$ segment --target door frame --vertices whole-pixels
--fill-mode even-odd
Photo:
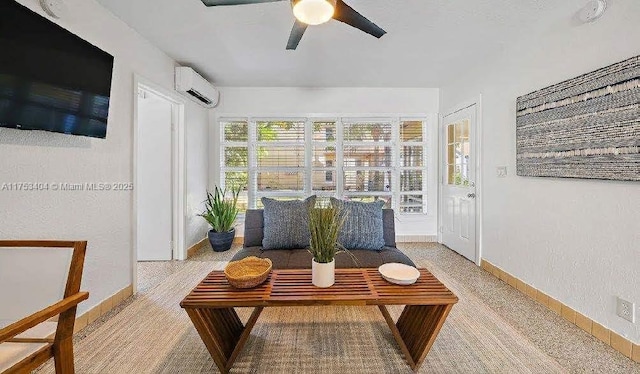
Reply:
[[[446,138],[443,132],[444,118],[475,105],[476,111],[475,135],[473,140],[475,147],[475,179],[476,199],[475,218],[476,240],[475,246],[476,258],[476,265],[480,266],[482,261],[483,225],[482,219],[483,215],[483,187],[482,158],[482,94],[459,104],[439,115],[438,136],[438,201],[439,205],[438,214],[438,243],[442,243],[443,217],[442,218],[443,196],[442,185],[445,172],[443,165],[443,157],[442,146]]]
[[[182,260],[186,259],[185,242],[185,214],[186,172],[186,161],[185,150],[186,146],[185,127],[185,110],[186,100],[175,92],[159,85],[139,75],[134,73],[133,86],[133,179],[134,183],[132,219],[133,225],[133,242],[131,258],[132,264],[132,277],[133,293],[137,292],[137,252],[138,190],[138,162],[137,158],[139,133],[138,112],[138,93],[140,89],[161,97],[172,104],[172,121],[173,125],[172,138],[172,158],[173,162],[172,179],[172,232],[173,244],[172,255],[173,259]]]

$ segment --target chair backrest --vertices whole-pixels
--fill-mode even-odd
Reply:
[[[0,241],[0,299],[2,303],[0,310],[0,320],[16,321],[34,313],[67,297],[79,291],[86,242],[38,241]]]
[[[262,246],[262,242],[264,235],[264,213],[263,209],[251,209],[246,211],[244,229],[244,247],[249,247]],[[395,232],[395,222],[394,211],[391,209],[383,209],[383,226],[385,246],[392,247],[396,247]]]
[[[0,241],[0,296],[3,304],[0,310],[0,318],[10,318],[8,322],[0,319],[0,371],[14,373],[27,373],[32,371],[51,357],[54,357],[56,373],[74,373],[73,346],[73,335],[77,305],[88,298],[88,292],[79,292],[87,241]]]

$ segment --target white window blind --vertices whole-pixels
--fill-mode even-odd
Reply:
[[[399,149],[400,195],[398,207],[401,213],[421,213],[426,211],[426,164],[427,166],[425,135],[426,127],[424,121],[406,120],[401,120],[399,126],[400,133],[399,142]]]
[[[255,206],[262,209],[261,197],[274,197],[282,199],[293,199],[305,196],[305,171],[306,167],[305,142],[305,121],[277,120],[251,122],[251,126],[255,128],[257,140],[256,145],[256,166],[252,171],[255,176]]]
[[[238,206],[240,210],[244,211],[249,208],[249,196],[248,192],[249,182],[249,162],[251,158],[249,152],[249,124],[247,120],[229,120],[222,123],[222,136],[224,140],[221,154],[222,164],[221,181],[220,185],[228,188],[237,187],[242,187],[242,191],[238,200]]]
[[[343,145],[344,197],[353,200],[369,202],[381,199],[385,201],[385,207],[392,208],[392,193],[395,183],[393,175],[394,160],[393,133],[394,126],[392,120],[372,121],[344,120],[343,125],[344,132]]]
[[[336,121],[311,121],[312,138],[311,151],[311,187],[312,193],[318,195],[322,200],[326,200],[331,196],[335,196],[338,189],[337,156],[337,129]]]
[[[286,118],[270,119],[220,119],[221,133],[221,186],[240,185],[245,187],[240,199],[241,209],[262,208],[261,197],[270,197],[284,200],[303,198],[315,194],[325,205],[331,196],[359,201],[385,200],[385,206],[404,214],[417,213],[426,213],[426,168],[427,163],[426,120],[394,118],[371,120],[367,119],[334,117],[326,119],[315,118],[299,119]]]

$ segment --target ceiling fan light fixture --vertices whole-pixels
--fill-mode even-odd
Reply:
[[[294,15],[299,21],[309,25],[318,25],[329,21],[333,17],[335,10],[336,0],[293,0],[293,11]]]

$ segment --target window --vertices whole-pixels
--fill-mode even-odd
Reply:
[[[330,196],[335,196],[337,191],[337,175],[336,162],[337,158],[336,125],[336,120],[332,121],[312,121],[312,128],[313,133],[312,138],[311,151],[312,155],[311,166],[312,173],[311,188],[312,193],[318,195],[322,199],[326,199]]]
[[[427,162],[426,121],[422,119],[410,119],[394,118],[373,120],[352,118],[314,119],[246,119],[223,119],[219,121],[222,129],[221,144],[222,167],[220,179],[223,186],[240,185],[245,187],[240,199],[241,209],[262,208],[261,197],[271,197],[284,200],[301,198],[314,194],[318,196],[319,200],[326,203],[331,196],[366,202],[385,200],[385,207],[392,208],[403,214],[426,213],[426,169]]]
[[[330,170],[327,170],[325,173],[325,182],[333,182],[334,180],[334,171]],[[332,160],[328,160],[326,161],[326,165],[328,168],[332,168],[333,166],[333,162]]]
[[[264,196],[295,196],[300,193],[304,193],[305,187],[305,121],[259,121],[255,123],[257,138],[256,167],[255,171],[257,192],[254,196],[258,199]]]
[[[469,120],[467,119],[460,122],[448,125],[447,130],[447,183],[450,185],[465,186],[469,186],[469,168],[470,146],[469,138],[470,124]]]
[[[345,121],[343,125],[344,131],[343,151],[344,191],[343,196],[348,199],[360,201],[374,201],[379,199],[385,201],[385,207],[392,208],[393,168],[393,145],[392,141],[393,127],[392,121],[377,121],[367,122],[361,121],[351,122]]]
[[[222,127],[223,136],[225,140],[222,157],[224,166],[221,178],[222,180],[220,184],[229,188],[240,186],[244,189],[239,196],[238,202],[238,206],[240,210],[244,211],[249,208],[248,191],[248,182],[249,174],[248,170],[250,157],[248,144],[249,134],[248,122],[244,120],[225,122]]]
[[[401,213],[421,213],[424,208],[424,196],[423,191],[426,191],[425,165],[426,167],[425,156],[424,129],[422,121],[400,121],[400,136],[399,140],[400,160],[399,164],[400,176],[400,194],[399,209]]]

